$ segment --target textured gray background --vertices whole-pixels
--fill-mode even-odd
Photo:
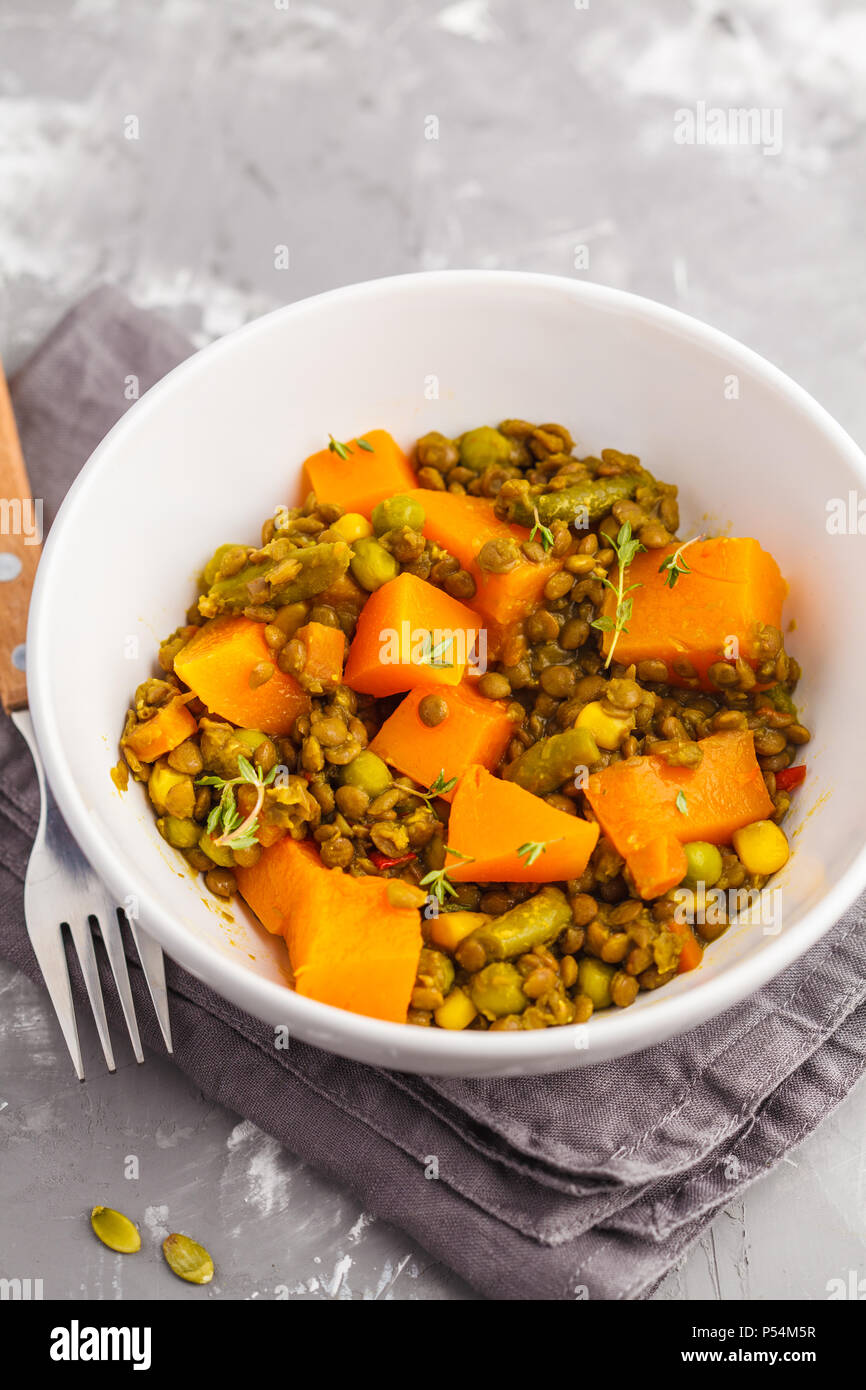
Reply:
[[[523,268],[588,278],[643,293],[684,309],[741,338],[805,384],[860,442],[866,440],[863,291],[866,10],[834,1],[590,0],[586,10],[567,0],[335,0],[322,4],[291,0],[0,0],[0,351],[13,369],[82,292],[106,278],[171,317],[201,344],[276,305],[344,283],[407,270],[469,266]],[[121,1261],[89,1236],[85,1214],[96,1201],[135,1213],[152,1238],[178,1227],[207,1241],[219,1266],[207,1297],[448,1298],[473,1296],[453,1276],[245,1122],[206,1102],[169,1063],[152,1056],[140,1070],[125,1051],[117,1077],[106,1077],[92,1049],[87,1086],[75,1083],[43,993],[0,962],[0,1273],[44,1278],[46,1297],[203,1297],[173,1280],[148,1237],[148,1255]],[[861,1087],[809,1142],[720,1218],[658,1293],[660,1298],[826,1297],[827,1280],[866,1273],[866,1088]],[[783,150],[675,144],[674,112],[696,104],[782,109]],[[139,1180],[123,1178],[126,1155],[139,1157]],[[275,268],[277,246],[289,247],[289,269]],[[439,118],[438,141],[424,137],[431,115]],[[588,248],[589,268],[574,269],[580,246]]]

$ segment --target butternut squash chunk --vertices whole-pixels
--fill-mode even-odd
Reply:
[[[523,558],[510,572],[500,574],[490,573],[480,567],[476,558],[484,543],[493,540],[514,540],[519,546],[531,534],[527,528],[502,521],[495,516],[492,502],[486,499],[416,488],[407,494],[419,502],[425,513],[425,534],[455,557],[476,581],[476,594],[468,603],[487,623],[489,648],[493,656],[499,652],[507,630],[539,605],[545,584],[562,566],[562,560],[549,559],[537,565]]]
[[[756,637],[762,624],[780,628],[787,585],[774,558],[752,538],[721,538],[693,542],[685,547],[682,557],[690,572],[682,575],[672,590],[658,566],[678,549],[675,542],[666,548],[639,553],[628,569],[627,584],[640,586],[632,591],[633,607],[626,629],[617,638],[615,661],[626,665],[653,658],[667,663],[669,683],[680,685],[685,683],[672,664],[683,657],[693,666],[704,689],[713,688],[706,671],[715,662],[738,655],[754,666],[757,658]],[[615,617],[616,597],[607,589],[603,611],[604,616]],[[613,636],[605,632],[602,649],[608,653]]]
[[[578,877],[584,872],[599,837],[599,826],[557,809],[514,783],[493,776],[483,767],[473,764],[461,778],[453,798],[448,831],[449,846],[472,858],[449,866],[449,875],[453,881],[502,882],[555,882]],[[535,852],[541,843],[543,850]]]
[[[478,616],[468,607],[428,582],[408,573],[403,573],[371,593],[360,615],[345,669],[345,682],[353,689],[378,696],[391,695],[423,685],[457,686],[464,677],[468,657],[480,627]]]
[[[267,930],[286,938],[297,994],[366,1016],[397,1022],[405,1022],[416,975],[422,942],[419,910],[393,907],[388,898],[388,879],[376,877],[353,877],[336,868],[326,869],[312,845],[286,837],[265,851],[254,867],[235,869],[241,894]]]
[[[677,973],[687,973],[696,968],[702,963],[703,949],[697,940],[694,932],[688,924],[672,921],[667,928],[682,939],[682,948],[677,967]]]
[[[663,858],[663,846],[648,849],[661,837],[669,836],[683,844],[701,840],[716,844],[730,844],[734,830],[771,815],[773,808],[756,758],[751,730],[719,732],[699,741],[703,757],[695,769],[669,765],[661,756],[649,755],[618,762],[589,777],[586,794],[603,830],[628,865],[633,877],[647,888],[657,888],[653,865]]]
[[[149,719],[133,727],[122,741],[141,762],[152,762],[165,755],[197,731],[197,722],[187,708],[182,697],[178,696],[170,700]]]
[[[324,689],[333,687],[341,682],[345,652],[345,635],[341,629],[313,621],[298,629],[295,635],[304,645],[306,656],[303,672],[304,684],[308,690],[316,689],[317,693]]]
[[[309,698],[293,677],[280,671],[264,638],[264,624],[239,615],[219,617],[205,623],[175,657],[174,669],[179,678],[191,689],[211,712],[242,726],[279,736],[289,734],[297,716],[309,709]],[[251,686],[250,678],[255,668],[265,662],[273,666],[272,675],[262,684]]]
[[[418,706],[425,695],[431,693],[431,687],[421,687],[409,693],[383,725],[370,744],[371,749],[387,762],[425,787],[430,786],[441,772],[446,782],[460,775],[470,762],[492,769],[497,766],[507,746],[514,727],[503,703],[486,699],[474,693],[470,685],[465,682],[459,686],[440,691],[448,706],[448,714],[441,724],[431,727],[424,725],[418,714]],[[448,801],[453,797],[453,790],[444,794]]]
[[[652,899],[661,896],[683,881],[688,867],[685,852],[679,839],[673,833],[664,833],[649,841],[646,845],[630,850],[627,859],[627,864],[639,896],[644,899]]]
[[[342,459],[338,453],[326,448],[310,456],[303,465],[304,494],[312,490],[320,501],[338,504],[347,512],[359,512],[369,517],[376,503],[396,493],[404,493],[416,483],[408,460],[391,435],[383,429],[374,429],[359,437],[370,446],[367,450],[355,439],[347,441],[348,457]]]

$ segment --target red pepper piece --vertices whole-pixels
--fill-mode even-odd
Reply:
[[[372,851],[368,856],[371,861],[378,869],[382,870],[392,868],[410,862],[416,857],[414,853],[409,853],[396,857],[389,857],[378,851]]]
[[[777,772],[775,776],[777,789],[786,791],[791,790],[802,784],[806,775],[806,768],[805,764],[783,769]]]

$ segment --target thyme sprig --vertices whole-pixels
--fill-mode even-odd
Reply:
[[[534,524],[530,532],[529,540],[533,541],[537,532],[540,533],[542,546],[545,551],[549,550],[554,544],[554,536],[552,530],[542,523],[539,516],[537,506],[533,508]]]
[[[625,582],[627,570],[637,554],[645,548],[632,534],[630,522],[626,521],[622,525],[615,539],[610,537],[610,544],[616,555],[618,563],[618,577],[615,585],[607,576],[600,581],[616,595],[615,617],[604,615],[594,620],[590,625],[603,632],[612,632],[614,636],[605,663],[606,670],[611,664],[620,633],[628,631],[627,624],[631,617],[633,604],[632,592],[642,584],[636,583],[626,587]]]
[[[334,438],[333,434],[329,434],[329,439],[328,450],[336,455],[343,460],[347,459],[352,451],[349,445]]]
[[[419,886],[428,887],[430,896],[436,899],[440,906],[444,906],[446,897],[456,897],[456,890],[450,878],[448,865],[439,869],[428,872],[419,882]],[[447,845],[445,849],[446,856],[450,854],[465,862],[472,862],[474,856],[467,855]]]
[[[446,794],[456,786],[457,780],[456,776],[446,779],[442,768],[439,772],[429,788],[428,795],[435,796]]]
[[[274,780],[279,769],[277,765],[264,777],[249,761],[245,756],[239,755],[238,760],[239,777],[225,779],[215,775],[207,775],[197,779],[197,784],[221,789],[220,799],[209,814],[206,829],[216,845],[232,849],[249,849],[257,842],[258,818],[264,799],[264,791]],[[247,816],[242,818],[237,808],[234,787],[245,783],[257,787],[256,801]],[[215,836],[217,829],[222,833]]]
[[[453,655],[454,640],[453,635],[449,634],[436,644],[432,645],[424,660],[426,664],[443,668],[451,668],[455,665],[453,661],[439,660],[447,651],[449,655]]]
[[[329,439],[328,450],[334,453],[343,460],[347,459],[354,451],[350,444],[337,440],[333,435],[329,433]],[[369,452],[374,452],[373,446],[363,437],[358,437],[355,441],[360,449]]]
[[[703,539],[703,535],[696,535],[684,543],[672,554],[665,559],[659,567],[658,573],[665,573],[665,585],[672,590],[676,585],[680,576],[690,574],[691,569],[683,558],[683,552],[689,546]]]
[[[415,795],[429,803],[433,798],[444,795],[453,790],[458,780],[456,776],[446,779],[443,768],[439,772],[434,780],[426,791],[419,788],[411,788],[398,784],[400,790],[410,795]]]

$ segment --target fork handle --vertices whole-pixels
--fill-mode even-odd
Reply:
[[[4,372],[0,362],[0,699],[7,713],[27,707],[26,675],[23,669],[28,608],[41,548],[42,528],[42,503],[33,501]]]

